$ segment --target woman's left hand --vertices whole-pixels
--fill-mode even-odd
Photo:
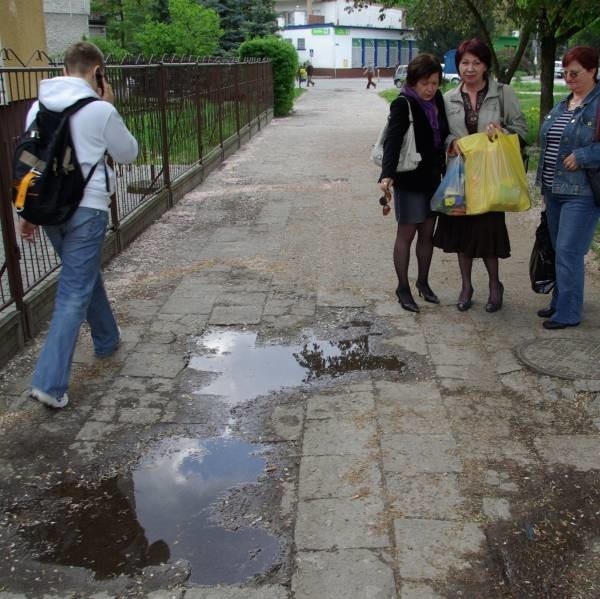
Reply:
[[[570,153],[564,160],[563,163],[566,169],[570,171],[573,171],[577,169],[577,162],[574,153]]]

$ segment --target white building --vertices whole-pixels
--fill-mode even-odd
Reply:
[[[69,45],[82,39],[82,36],[89,37],[90,0],[44,0],[43,4],[48,54],[52,56],[61,56]]]
[[[342,0],[299,0],[299,5],[293,0],[282,0],[275,3],[281,36],[292,44],[297,51],[300,63],[310,61],[315,68],[316,74],[343,77],[362,75],[365,66],[372,65],[380,68],[384,74],[389,74],[397,64],[407,64],[418,51],[412,30],[405,27],[405,11],[401,9],[389,9],[385,11],[385,18],[380,20],[380,6],[370,6],[365,9],[348,11],[352,4]]]

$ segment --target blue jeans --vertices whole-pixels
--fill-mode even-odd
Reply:
[[[584,292],[584,256],[589,251],[600,216],[600,208],[595,205],[593,197],[554,195],[549,189],[544,188],[544,197],[550,235],[556,255],[556,284],[552,297],[551,306],[555,311],[552,320],[567,324],[576,324],[581,322]]]
[[[95,353],[99,357],[110,355],[119,344],[119,330],[105,291],[101,275],[101,260],[108,219],[108,212],[84,207],[78,209],[68,221],[60,225],[43,227],[62,261],[52,318],[45,343],[37,362],[32,381],[32,387],[59,399],[68,389],[73,356],[82,323],[86,318],[90,326]]]

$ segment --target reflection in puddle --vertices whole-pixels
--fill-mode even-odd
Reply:
[[[142,462],[130,476],[109,479],[94,487],[64,485],[55,490],[54,504],[59,508],[46,522],[30,528],[27,535],[41,561],[90,568],[100,579],[122,574],[132,574],[147,566],[182,559],[188,560],[192,567],[190,581],[205,584],[241,582],[256,574],[264,573],[278,562],[282,549],[278,540],[263,529],[245,528],[229,531],[212,523],[210,506],[232,486],[254,482],[264,468],[265,459],[253,454],[257,447],[238,440],[221,438],[204,441],[186,439],[168,440]]]
[[[219,374],[213,380],[201,388],[201,393],[223,396],[229,403],[236,404],[283,388],[297,386],[325,376],[338,376],[356,371],[381,369],[400,371],[404,365],[397,357],[371,354],[369,347],[369,335],[363,335],[353,339],[334,342],[312,339],[303,345],[256,345],[257,334],[250,332],[224,331],[212,331],[200,338],[197,343],[203,353],[191,359],[189,366],[195,370]]]

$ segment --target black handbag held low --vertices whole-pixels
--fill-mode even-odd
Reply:
[[[555,264],[555,253],[552,245],[548,228],[546,212],[542,210],[540,222],[536,230],[534,243],[529,263],[529,272],[532,290],[537,293],[546,294],[552,291],[556,283]]]

